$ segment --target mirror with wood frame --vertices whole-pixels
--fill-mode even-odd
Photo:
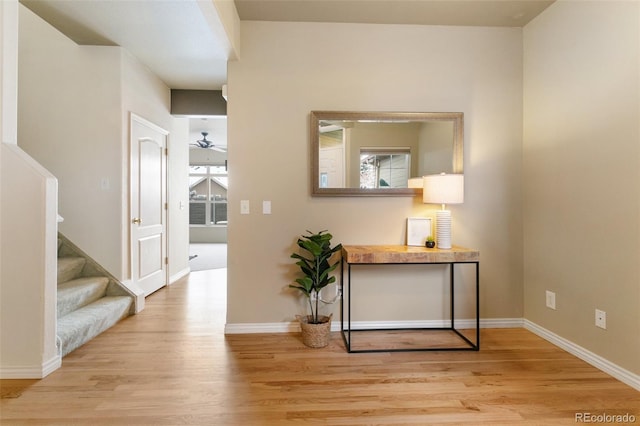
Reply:
[[[422,192],[420,188],[409,188],[409,178],[440,173],[463,173],[463,112],[358,112],[336,111],[311,111],[310,118],[311,159],[311,183],[313,196],[414,196]]]

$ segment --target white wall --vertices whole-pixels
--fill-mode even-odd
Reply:
[[[640,2],[582,2],[558,1],[524,28],[524,146],[525,318],[635,373],[640,373],[640,265],[638,261],[640,254],[640,119]],[[595,328],[595,308],[607,311],[607,331]],[[545,308],[545,290],[555,291],[557,310]]]
[[[170,258],[169,276],[178,277],[188,272],[188,203],[186,190],[176,189],[187,187],[187,129],[170,115],[170,90],[124,49],[117,47],[78,46],[25,7],[20,6],[19,95],[19,145],[55,174],[59,181],[60,213],[65,219],[59,230],[123,282],[130,279],[129,250],[129,115],[133,112],[169,131],[169,147],[171,151],[168,168],[170,176],[169,217]]]
[[[17,41],[18,13],[18,4],[17,0],[7,0],[0,3],[0,115],[0,142],[17,144],[17,70],[18,66],[17,61],[17,55],[18,45]]]
[[[120,77],[121,49],[117,47],[101,47],[79,46],[20,4],[19,47],[19,91],[18,138],[20,146],[55,175],[59,182],[59,210],[65,219],[59,230],[120,280],[127,279],[127,272],[122,266],[121,223],[124,206],[122,183],[125,170],[123,159],[121,106],[122,100]],[[108,187],[102,185],[105,180]]]
[[[57,183],[53,176],[37,164],[17,147],[17,87],[18,1],[2,1],[0,5],[0,127],[2,138],[0,180],[0,294],[0,378],[42,378],[60,366],[61,360],[56,347],[55,307],[55,249],[57,194]],[[42,235],[53,237],[43,242]]]
[[[189,182],[187,170],[189,162],[188,136],[189,130],[189,119],[175,119],[172,133],[169,139],[168,189],[169,193],[168,233],[169,241],[169,277],[171,283],[190,271],[188,263],[189,249],[189,218],[188,189]]]
[[[296,23],[242,22],[242,60],[228,64],[228,112],[229,164],[230,183],[229,200],[228,324],[290,322],[304,307],[287,287],[297,275],[290,254],[295,248],[295,239],[306,230],[331,230],[337,242],[348,244],[404,244],[407,216],[434,216],[437,206],[426,206],[417,198],[312,198],[310,194],[309,111],[316,110],[401,111],[460,111],[465,113],[465,204],[452,206],[454,243],[481,250],[481,314],[483,318],[521,318],[523,314],[522,275],[521,167],[522,157],[522,41],[520,29]],[[371,284],[373,290],[367,299],[384,319],[400,319],[397,305],[387,302],[387,297],[421,293],[433,283],[433,317],[441,314],[441,274],[434,270],[425,281],[423,272],[400,267],[390,269],[393,286],[379,279]],[[239,215],[240,200],[251,201],[251,214]],[[272,215],[261,215],[262,200],[272,200]],[[413,309],[407,315],[419,316]]]
[[[0,263],[0,322],[2,329],[0,336],[0,378],[42,378],[61,366],[61,358],[56,346],[56,319],[57,223],[57,183],[55,177],[27,155],[17,145],[2,143],[2,178],[0,202],[3,208],[0,226],[2,237],[2,255]]]

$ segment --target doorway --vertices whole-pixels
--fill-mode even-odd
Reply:
[[[229,183],[228,178],[227,155],[227,116],[211,116],[207,117],[190,118],[189,123],[190,144],[189,149],[189,259],[189,264],[191,271],[197,271],[226,268],[227,260],[227,192]]]

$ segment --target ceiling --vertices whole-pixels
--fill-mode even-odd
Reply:
[[[229,43],[226,39],[213,2],[227,2],[232,0],[20,0],[21,3],[79,44],[120,46],[129,51],[173,89],[220,89],[226,82],[226,63],[230,55]],[[234,0],[240,20],[367,23],[376,24],[455,25],[522,27],[551,4],[552,0]]]

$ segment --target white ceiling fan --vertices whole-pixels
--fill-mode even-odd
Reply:
[[[226,152],[226,149],[222,147],[217,146],[211,141],[207,139],[208,132],[201,132],[203,138],[191,144],[200,148],[211,149],[221,152]]]

